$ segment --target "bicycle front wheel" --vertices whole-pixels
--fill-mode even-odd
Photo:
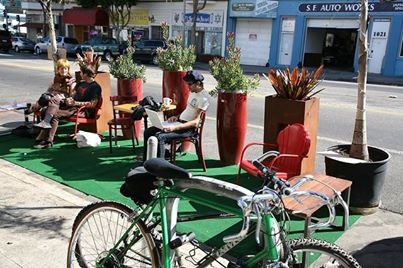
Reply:
[[[137,222],[131,232],[125,235],[123,239],[113,252],[109,252],[117,243],[132,224],[132,220],[130,216],[133,212],[130,208],[118,203],[106,201],[92,204],[82,209],[76,218],[73,227],[72,236],[69,243],[67,261],[67,267],[159,267],[159,253],[152,237],[148,231],[143,221]]]
[[[289,241],[290,249],[291,250],[290,255],[288,262],[289,267],[305,267],[320,268],[318,267],[328,268],[332,267],[357,268],[361,267],[359,263],[348,252],[336,245],[325,241],[313,239],[307,239],[303,238]]]

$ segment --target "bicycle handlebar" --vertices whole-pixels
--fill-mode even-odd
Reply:
[[[293,189],[290,187],[289,183],[276,177],[275,172],[270,169],[262,164],[262,163],[256,160],[253,160],[252,164],[261,171],[264,175],[264,177],[272,182],[278,187],[279,191],[280,194],[289,195],[292,193]]]
[[[295,191],[304,183],[313,180],[313,176],[307,174],[291,187],[289,183],[281,179],[277,178],[274,172],[256,160],[251,163],[264,174],[264,178],[275,184],[275,190],[271,189],[265,186],[260,191],[262,192],[252,195],[242,196],[238,201],[238,206],[242,209],[244,217],[243,220],[243,225],[241,231],[237,234],[224,237],[223,239],[225,243],[233,242],[243,238],[248,233],[250,225],[250,216],[252,212],[256,214],[257,222],[256,230],[261,230],[260,229],[261,223],[261,212],[266,213],[277,207],[281,204],[281,199],[280,195],[293,196],[297,197],[300,196],[311,196],[315,198],[319,198],[327,208],[329,212],[329,216],[327,221],[313,224],[312,227],[317,228],[322,226],[326,226],[330,223],[334,221],[335,215],[335,208],[331,199],[327,196],[321,193],[306,191]],[[256,234],[256,240],[259,244],[259,232],[257,231]],[[336,193],[338,198],[341,198],[337,192]]]

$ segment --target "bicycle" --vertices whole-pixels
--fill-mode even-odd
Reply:
[[[185,244],[198,245],[194,233],[182,234],[176,233],[176,223],[181,219],[178,215],[178,204],[180,199],[186,199],[219,211],[224,214],[242,217],[242,227],[239,233],[223,237],[224,245],[209,250],[205,256],[196,263],[196,267],[206,267],[221,257],[228,260],[226,267],[230,268],[243,267],[309,267],[355,267],[360,267],[359,263],[348,253],[337,245],[321,240],[301,238],[288,241],[283,227],[277,219],[286,216],[282,203],[281,195],[302,195],[296,189],[304,182],[302,181],[291,187],[284,181],[277,178],[273,172],[256,160],[253,164],[261,170],[265,178],[264,186],[258,192],[253,192],[241,186],[204,176],[193,176],[187,171],[159,158],[154,158],[144,162],[144,168],[156,177],[156,189],[150,202],[134,211],[125,205],[110,201],[105,201],[92,204],[82,209],[77,216],[73,226],[72,236],[69,243],[67,261],[68,267],[181,267],[180,248]],[[228,252],[251,235],[255,236],[258,252],[251,256],[231,256]],[[187,193],[187,189],[197,189],[218,195],[237,202],[238,207],[233,206],[200,196]],[[320,198],[325,202],[332,217],[335,213],[330,201],[325,196],[315,193],[303,192],[307,194]]]

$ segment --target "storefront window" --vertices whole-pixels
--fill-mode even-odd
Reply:
[[[206,32],[205,35],[205,54],[216,55],[221,55],[222,43],[222,32]]]

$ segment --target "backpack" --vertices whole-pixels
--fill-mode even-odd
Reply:
[[[156,102],[153,98],[152,96],[145,96],[139,103],[139,105],[144,106],[142,107],[147,108],[155,111],[159,111],[160,109],[161,103]]]
[[[131,116],[132,120],[140,120],[142,119],[145,112],[145,108],[156,111],[159,111],[161,106],[161,103],[156,102],[153,98],[152,96],[145,96],[140,102],[139,100],[139,105],[135,108]]]

